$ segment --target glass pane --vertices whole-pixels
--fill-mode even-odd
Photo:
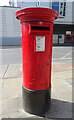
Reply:
[[[57,11],[59,14],[59,2],[52,2],[52,9]]]

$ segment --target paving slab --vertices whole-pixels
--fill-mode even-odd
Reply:
[[[16,80],[18,80],[18,89],[21,90],[23,81],[23,77],[24,76],[20,77]]]
[[[19,98],[17,96],[16,98],[10,99],[4,99],[2,102],[2,114],[4,115],[5,114],[9,114],[14,112],[15,113],[19,111],[19,104],[18,100]]]
[[[55,119],[62,118],[72,118],[72,79],[71,81],[72,75],[72,70],[71,65],[67,66],[68,65],[63,65],[62,67],[62,65],[58,63],[57,65],[55,62],[55,66],[53,63],[52,82],[52,89],[51,94],[52,92],[51,108],[46,112],[45,117],[45,118],[38,116],[33,115],[28,113],[23,110],[22,93],[22,82],[23,78],[22,75],[22,71],[20,69],[20,64],[15,64],[9,65],[8,69],[5,74],[2,81],[3,81],[2,85],[3,89],[3,101],[2,106],[3,110],[2,112],[3,118],[14,118],[14,117],[18,118],[35,119],[40,119],[45,120],[43,119],[49,120],[53,120],[54,117]]]
[[[12,99],[18,97],[18,89],[11,89],[5,90],[6,89],[3,90],[2,99]]]
[[[13,78],[15,79],[12,78],[10,79],[3,79],[4,84],[3,82],[2,93],[3,93],[2,96],[3,99],[12,99],[18,97],[18,78]]]
[[[9,65],[0,65],[0,78],[2,79],[7,69],[7,66]]]
[[[2,106],[2,99],[0,99],[0,106]]]
[[[2,79],[0,79],[0,99],[2,99]]]
[[[68,118],[72,118],[72,84],[71,84],[65,79],[70,79],[71,81],[72,77],[72,73],[71,69],[67,70],[66,68],[64,71],[59,71],[61,70],[57,71],[57,69],[55,73],[53,70],[52,75],[52,89],[51,96],[52,94],[51,99],[52,97],[51,103],[51,107],[45,115],[45,117],[49,119],[50,118],[58,118],[56,119],[61,118],[66,118],[64,119]]]
[[[2,105],[0,105],[0,115],[2,115]]]
[[[0,65],[0,78],[2,78],[2,65]],[[5,72],[5,69],[4,70]]]
[[[53,62],[52,67],[53,72],[59,72],[66,71],[70,71],[71,70],[72,72],[72,64],[70,62],[69,64],[65,63],[55,62]]]
[[[2,118],[19,118],[19,112],[16,111],[14,112],[2,115]]]
[[[2,115],[0,115],[0,120],[2,120]]]
[[[4,77],[2,78],[14,78],[19,77],[23,74],[22,73],[19,69],[20,69],[20,64],[9,64],[8,70],[7,71]]]
[[[7,89],[5,90],[10,89],[17,89],[18,87],[18,78],[11,78],[9,79],[4,79],[3,89]]]
[[[51,76],[53,76],[52,79],[52,92],[56,95],[54,96],[58,96],[58,100],[59,99],[66,101],[72,102],[72,85],[68,83],[65,79],[65,76],[64,78],[62,77],[66,75],[66,73],[64,72],[60,72],[58,73],[52,73],[55,74]],[[66,78],[70,79],[68,78],[70,77],[71,79],[72,75],[71,77],[69,73],[71,72],[67,72],[67,74]],[[69,76],[68,77],[68,75],[69,75]]]

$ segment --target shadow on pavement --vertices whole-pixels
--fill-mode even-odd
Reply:
[[[52,99],[51,102],[51,108],[46,112],[45,117],[46,118],[53,118],[51,119],[55,118],[53,119],[60,118],[66,118],[64,119],[68,118],[72,118],[72,103],[70,102],[60,100],[54,99]]]

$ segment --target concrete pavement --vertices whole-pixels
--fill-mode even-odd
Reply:
[[[13,49],[11,46],[9,49],[8,45],[5,49],[3,48],[4,49],[0,49],[0,64],[20,64],[22,60],[21,61],[22,57],[22,51],[21,47],[19,48],[18,46],[18,48],[13,46]],[[52,51],[53,55],[52,53],[53,61],[53,62],[57,62],[55,61],[60,62],[64,63],[64,62],[68,63],[72,63],[71,58],[72,60],[72,56],[74,59],[72,52],[74,52],[74,49],[73,51],[71,46],[69,47],[70,46],[61,47],[63,46],[58,47],[60,46],[55,47],[57,46],[53,47]],[[1,57],[2,55],[2,59]]]
[[[72,118],[72,79],[74,79],[72,75],[72,71],[74,68],[72,66],[71,61],[70,63],[66,62],[65,63],[57,61],[53,61],[52,70],[52,87],[51,96],[52,94],[51,108],[46,112],[45,117],[36,116],[25,112],[23,109],[22,100],[22,71],[20,70],[21,64],[10,64],[0,65],[0,118],[23,118],[30,119],[34,120],[32,119],[38,120],[36,119],[45,120],[53,120],[55,118],[57,120],[59,118]]]
[[[22,73],[19,68],[20,68],[20,64],[10,64],[8,65],[3,65],[2,68],[2,74],[0,76],[2,79],[0,79],[0,81],[2,80],[2,97],[0,97],[0,99],[2,102],[0,100],[0,106],[2,105],[2,113],[0,113],[0,116],[1,114],[3,118],[41,118],[38,116],[33,115],[26,113],[27,112],[23,111],[22,100],[22,90],[21,92],[22,84]],[[72,87],[71,81],[70,81],[72,77],[72,69],[70,65],[69,65],[67,69],[66,64],[62,65],[62,67],[60,63],[57,63],[53,64],[52,81],[52,98],[51,109],[45,114],[45,118],[42,119],[49,118],[72,118]],[[67,81],[64,80],[67,79]],[[0,69],[1,71],[1,66]],[[1,110],[1,106],[0,108]]]

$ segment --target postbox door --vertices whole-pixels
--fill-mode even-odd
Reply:
[[[44,34],[34,33],[36,34],[31,34],[30,37],[30,44],[28,60],[29,60],[28,65],[27,71],[28,70],[26,73],[28,73],[28,75],[26,75],[27,80],[26,83],[26,87],[33,90],[41,90],[49,88],[51,85],[51,80],[50,82],[51,78],[51,44],[50,46],[51,42],[49,39],[50,35],[49,37],[49,34]]]
[[[27,74],[24,74],[24,83],[23,83],[26,88],[33,90],[41,90],[46,89],[50,87],[51,87],[51,63],[52,53],[51,55],[52,51],[52,38],[51,34],[49,30],[45,31],[43,29],[43,33],[41,29],[39,32],[39,30],[37,31],[31,31],[28,35],[27,39],[24,40],[26,40],[25,43],[26,43],[24,49],[25,53],[24,51],[23,57],[24,55],[24,61],[25,59],[23,66],[24,72]]]

